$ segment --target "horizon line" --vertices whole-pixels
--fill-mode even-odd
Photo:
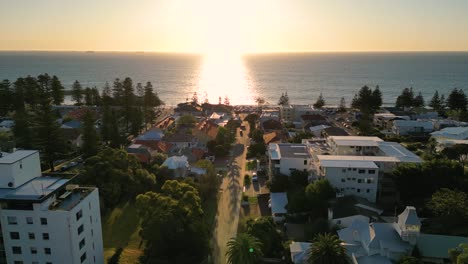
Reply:
[[[282,54],[319,53],[447,53],[468,52],[468,48],[467,50],[290,50],[278,51],[244,52],[238,53],[242,56],[246,55],[277,54]],[[189,51],[158,50],[87,50],[57,49],[53,50],[41,49],[22,49],[18,50],[12,49],[0,49],[0,52],[66,52],[89,53],[156,53],[179,54],[205,55],[205,52]]]

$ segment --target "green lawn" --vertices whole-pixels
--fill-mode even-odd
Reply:
[[[104,254],[106,264],[108,259],[112,257],[116,250],[121,247],[124,249],[120,257],[119,263],[138,263],[138,259],[143,253],[144,244],[140,246],[141,240],[138,234],[140,229],[140,222],[133,203],[125,203],[117,207],[104,217],[102,222],[103,226]]]

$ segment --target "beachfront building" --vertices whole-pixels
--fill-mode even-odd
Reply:
[[[433,131],[433,122],[429,121],[419,120],[395,120],[394,122],[393,120],[392,132],[394,135],[401,136],[409,136],[413,135],[417,136],[426,135]]]
[[[1,205],[0,212],[1,234],[3,243],[0,247],[0,263],[104,263],[98,188],[92,187],[82,187],[71,183],[75,175],[41,175],[39,156],[38,151],[18,150],[12,153],[1,153],[0,162],[0,170],[2,174],[0,182],[0,199]]]
[[[330,136],[323,142],[319,142],[309,141],[308,146],[313,157],[315,167],[311,173],[317,180],[321,177],[328,179],[333,186],[338,189],[338,196],[347,195],[353,195],[364,198],[372,202],[376,201],[379,188],[380,188],[379,181],[383,176],[385,172],[391,172],[398,163],[418,163],[422,162],[419,157],[396,142],[386,142],[377,137],[349,136]]]
[[[300,121],[301,115],[306,115],[315,114],[320,113],[310,105],[281,105],[279,109],[280,117],[283,121],[288,122],[293,122]]]
[[[268,154],[270,169],[273,174],[281,174],[285,175],[290,176],[292,171],[296,170],[309,172],[312,168],[313,162],[311,154],[309,152],[307,145],[303,144],[279,143],[271,143],[268,147]]]

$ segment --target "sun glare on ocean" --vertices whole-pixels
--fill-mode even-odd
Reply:
[[[203,60],[200,74],[198,94],[202,101],[206,99],[211,103],[226,102],[226,99],[231,104],[253,104],[256,95],[254,91],[250,77],[240,54],[226,54],[222,55],[218,54],[205,54]]]

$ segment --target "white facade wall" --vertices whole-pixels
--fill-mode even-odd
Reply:
[[[41,176],[41,170],[40,165],[39,152],[36,152],[24,158],[12,163],[0,163],[0,188],[15,188],[21,185],[35,177]]]
[[[282,157],[279,166],[281,175],[282,174],[289,176],[291,175],[291,171],[295,170],[304,171],[310,171],[312,168],[312,159],[308,158],[288,158]]]
[[[12,210],[4,209],[0,210],[1,223],[7,262],[13,264],[17,261],[23,261],[23,263],[67,263],[71,264],[78,263],[104,263],[102,234],[98,190],[96,188],[70,210],[49,210],[48,206],[52,199],[41,204],[34,204],[33,210]],[[8,224],[8,216],[16,218],[18,224]],[[21,254],[13,254],[13,246],[21,248]],[[12,239],[11,232],[19,232],[19,239]],[[27,223],[27,217],[31,217],[33,221],[32,225]],[[82,217],[77,220],[77,212],[82,211]],[[42,239],[44,233],[49,235],[49,240]],[[41,224],[41,218],[47,219],[47,224]],[[83,225],[83,231],[78,235],[78,228]],[[80,250],[80,241],[84,240],[84,244]],[[45,252],[46,247],[50,249],[50,255]],[[82,261],[81,258],[86,252],[86,259]],[[29,237],[30,233],[34,234],[34,240]],[[32,248],[36,249],[37,253],[33,255]]]
[[[378,169],[358,168],[352,168],[322,167],[322,174],[330,183],[333,187],[337,188],[338,192],[345,195],[353,195],[357,196],[362,197],[372,202],[376,201],[378,185],[378,175],[379,171]]]

